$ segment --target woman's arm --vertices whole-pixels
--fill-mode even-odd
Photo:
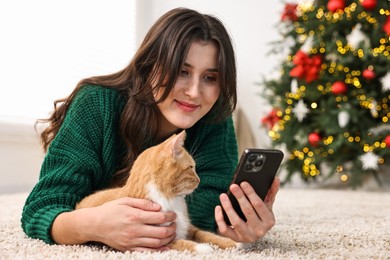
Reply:
[[[87,86],[80,91],[70,107],[63,124],[60,130],[51,144],[42,166],[39,180],[26,201],[22,215],[22,227],[28,236],[41,239],[47,243],[72,244],[80,244],[89,241],[95,241],[105,243],[119,250],[132,250],[161,249],[161,246],[173,239],[175,232],[174,224],[168,227],[157,227],[152,225],[175,221],[174,213],[165,213],[157,212],[160,207],[145,200],[126,198],[107,203],[99,207],[79,210],[74,210],[76,203],[96,190],[106,188],[110,183],[111,177],[120,161],[120,156],[123,151],[119,142],[118,131],[120,109],[118,105],[121,101],[116,91],[94,86]]]
[[[101,242],[111,247],[121,251],[167,250],[168,249],[165,245],[174,239],[175,235],[176,226],[174,222],[176,215],[172,212],[160,212],[161,206],[148,200],[129,198],[123,198],[109,202],[98,207],[81,209],[70,212],[66,212],[57,216],[53,223],[51,232],[53,240],[59,244],[82,244],[91,241],[96,241]],[[158,226],[168,222],[173,222],[168,226]]]
[[[87,86],[82,88],[73,101],[66,115],[63,123],[58,133],[50,145],[42,165],[39,180],[26,200],[21,219],[23,229],[28,236],[41,239],[47,243],[54,243],[50,233],[54,219],[61,213],[73,211],[77,202],[95,190],[104,188],[108,186],[112,175],[115,170],[115,161],[116,150],[112,148],[117,144],[113,141],[109,142],[105,140],[118,139],[115,133],[116,114],[114,105],[118,99],[118,93],[110,90],[95,86]],[[111,113],[102,108],[112,109]],[[107,153],[110,156],[102,156]]]
[[[51,231],[51,236],[54,242],[58,244],[67,244],[67,245],[88,243],[86,242],[90,241],[97,241],[92,234],[88,234],[88,228],[86,224],[86,220],[93,220],[93,212],[96,211],[94,208],[87,208],[69,212],[65,212],[58,215],[55,219],[52,226]],[[91,227],[97,226],[92,221],[88,221]]]

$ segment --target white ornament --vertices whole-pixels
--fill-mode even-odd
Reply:
[[[286,22],[280,23],[278,24],[276,30],[280,32],[281,35],[286,35],[290,33],[294,28],[292,22],[288,21],[284,21]]]
[[[297,40],[298,42],[303,44],[307,38],[307,36],[302,34],[301,34],[297,36]]]
[[[368,36],[364,34],[361,30],[362,26],[361,24],[356,24],[356,25],[352,30],[350,34],[346,36],[348,43],[352,48],[356,49],[362,41],[367,47],[369,44],[369,40]]]
[[[309,7],[313,6],[313,4],[314,0],[299,0],[298,3],[300,5],[308,6]]]
[[[308,36],[303,45],[301,46],[300,50],[307,54],[309,54],[311,49],[312,49],[313,43],[313,36]]]
[[[287,36],[283,41],[283,46],[282,44],[279,52],[275,53],[276,57],[280,57],[280,60],[283,61],[286,57],[287,56],[291,54],[291,50],[296,44],[296,39],[291,36]]]
[[[338,115],[338,123],[340,128],[344,128],[349,122],[350,118],[350,114],[347,111],[343,110],[345,111],[341,111]]]
[[[309,111],[309,110],[306,106],[302,99],[295,105],[295,106],[292,110],[297,118],[299,122],[302,122],[306,115]]]
[[[368,129],[368,132],[370,132],[375,135],[384,134],[382,133],[390,132],[390,125],[382,124],[383,125],[379,125],[379,126]]]
[[[366,153],[359,158],[362,163],[362,168],[365,170],[373,169],[376,170],[378,169],[378,162],[379,156],[373,153],[374,152],[369,152],[367,153]]]
[[[337,61],[339,58],[340,57],[336,54],[334,53],[330,53],[326,55],[326,59],[333,62],[337,62]]]
[[[296,45],[296,41],[294,37],[290,36],[289,36],[285,38],[283,42],[284,43],[284,47],[290,50],[292,48]]]
[[[298,91],[298,81],[294,78],[291,82],[291,93],[296,94]]]
[[[382,87],[383,92],[390,91],[390,72],[386,72],[388,73],[381,79]]]
[[[375,101],[373,101],[370,107],[370,112],[373,117],[376,118],[378,117],[378,111],[376,110],[377,104],[377,102]]]
[[[299,145],[303,145],[307,144],[307,135],[302,131],[298,131],[296,135],[293,138],[294,140],[298,142]]]

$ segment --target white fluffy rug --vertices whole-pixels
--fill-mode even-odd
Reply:
[[[211,254],[195,255],[173,251],[158,253],[123,253],[112,251],[106,248],[85,246],[49,246],[40,241],[27,238],[20,228],[20,216],[22,207],[27,194],[0,195],[0,259],[157,259],[161,260],[168,259],[294,259],[390,259],[390,192],[344,191],[337,190],[289,189],[285,188],[280,190],[274,208],[277,220],[277,224],[262,240],[252,244],[249,249],[241,250],[217,250]]]

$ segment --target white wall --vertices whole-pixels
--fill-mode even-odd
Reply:
[[[0,88],[0,118],[4,119],[15,118],[28,120],[46,117],[53,107],[53,101],[67,96],[80,79],[91,76],[112,73],[126,66],[134,53],[135,43],[135,0],[117,0],[113,1],[103,0],[68,0],[64,1],[42,0],[14,0],[10,1],[0,1],[0,71],[1,75]]]
[[[42,159],[43,159],[43,153],[33,128],[32,126],[32,122],[20,121],[12,121],[8,120],[7,122],[3,121],[0,121],[0,177],[0,194],[3,193],[26,191],[30,190],[38,179],[38,175]]]
[[[136,0],[70,0],[64,1],[42,0],[14,0],[10,1],[0,1],[0,73],[1,77],[0,84],[0,193],[30,190],[38,178],[40,166],[43,158],[42,151],[33,127],[34,121],[39,118],[46,118],[53,107],[53,101],[68,95],[80,79],[92,76],[111,73],[121,69],[128,64],[134,52],[135,46],[135,20]]]

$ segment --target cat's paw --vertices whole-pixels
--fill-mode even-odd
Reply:
[[[236,244],[235,248],[241,250],[246,250],[251,248],[251,243],[247,243],[240,242],[236,243]]]
[[[249,246],[245,243],[243,243],[239,242],[238,244],[237,242],[235,248],[240,249],[244,249],[248,247]]]
[[[210,253],[214,251],[214,248],[211,246],[207,244],[202,243],[195,245],[195,251],[199,253]]]

